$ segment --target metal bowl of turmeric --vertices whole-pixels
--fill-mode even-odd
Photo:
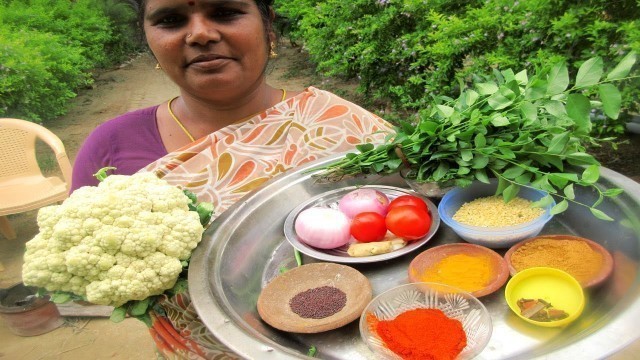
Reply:
[[[408,272],[410,282],[434,282],[449,285],[466,291],[477,297],[489,295],[503,286],[509,277],[509,269],[505,260],[495,251],[479,245],[464,243],[453,243],[436,246],[422,252],[411,261]]]
[[[491,317],[484,305],[475,297],[460,289],[439,283],[417,282],[395,287],[377,296],[367,305],[360,318],[360,335],[377,359],[402,359],[401,354],[412,353],[412,358],[437,359],[471,359],[478,355],[485,347],[491,338],[492,330],[492,322]]]
[[[536,236],[552,217],[550,211],[556,202],[549,203],[545,208],[532,207],[533,203],[545,197],[547,193],[535,189],[522,187],[515,199],[505,203],[502,196],[494,196],[497,186],[497,179],[492,179],[489,184],[476,182],[465,188],[454,188],[446,193],[439,204],[438,211],[441,220],[465,241],[494,249],[507,248],[524,239]]]
[[[571,235],[542,235],[518,243],[510,248],[504,255],[511,275],[532,267],[545,267],[556,268],[566,272],[575,277],[582,287],[587,288],[594,287],[603,283],[611,274],[613,270],[613,259],[610,253],[601,245],[589,239]]]

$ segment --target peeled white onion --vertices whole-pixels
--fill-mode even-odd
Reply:
[[[351,219],[360,213],[367,212],[375,212],[385,216],[388,210],[389,200],[385,194],[378,190],[367,188],[360,188],[348,193],[341,198],[338,204],[339,211],[341,211]]]
[[[333,249],[344,245],[350,241],[350,220],[345,214],[338,210],[329,208],[313,207],[304,210],[299,213],[295,221],[294,227],[296,234],[301,241],[311,246],[322,249]]]

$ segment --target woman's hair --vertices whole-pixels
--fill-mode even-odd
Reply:
[[[256,4],[262,17],[265,30],[266,34],[267,33],[272,30],[271,10],[274,0],[253,0]],[[142,32],[144,35],[144,20],[145,10],[146,4],[148,0],[138,0],[138,15],[139,25]]]

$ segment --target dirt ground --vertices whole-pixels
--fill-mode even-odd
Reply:
[[[66,317],[64,325],[46,334],[33,337],[22,337],[12,334],[4,321],[0,321],[0,359],[50,360],[61,359],[156,359],[157,355],[151,339],[142,323],[130,318],[119,324],[114,324],[105,318],[83,317]],[[63,117],[46,125],[61,138],[72,161],[84,138],[99,124],[124,112],[160,103],[178,94],[177,88],[161,71],[154,69],[155,62],[149,54],[143,54],[117,68],[98,75],[93,88],[83,91],[73,102],[70,112]],[[354,84],[316,76],[309,70],[305,58],[296,50],[283,41],[279,50],[280,56],[272,62],[268,71],[269,82],[274,86],[294,90],[300,90],[310,85],[331,90],[346,98],[353,93]],[[37,231],[34,212],[11,216],[10,220],[18,235],[18,239],[10,241],[0,237],[0,288],[7,288],[21,281],[20,276],[24,243],[33,237]],[[604,165],[636,180],[640,180],[640,135],[627,135],[628,144],[622,145],[620,151],[603,150],[597,154]],[[640,348],[639,344],[615,357],[616,360],[633,358]]]

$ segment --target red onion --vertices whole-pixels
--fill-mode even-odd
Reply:
[[[377,190],[368,188],[360,188],[348,193],[341,198],[338,205],[339,209],[351,219],[360,213],[367,212],[376,212],[383,216],[386,215],[389,203],[388,197],[383,193]]]
[[[344,245],[350,241],[350,220],[345,214],[338,210],[329,208],[313,207],[304,210],[299,213],[295,221],[294,227],[297,235],[301,241],[311,246],[322,249],[333,249]]]

